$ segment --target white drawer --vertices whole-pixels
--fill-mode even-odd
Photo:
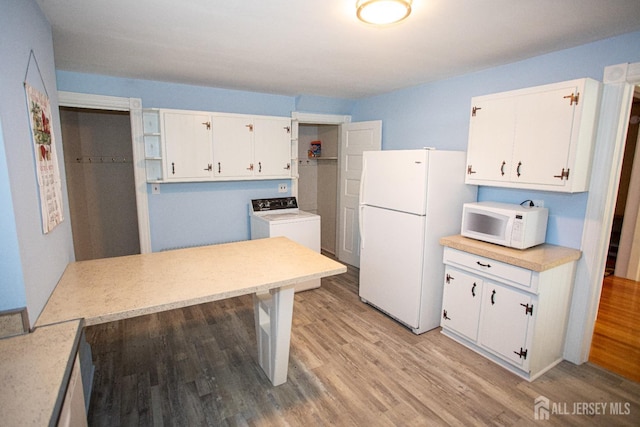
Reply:
[[[493,277],[501,281],[521,286],[527,288],[531,287],[533,271],[529,270],[509,264],[454,249],[446,247],[444,248],[443,263],[454,265],[483,276]]]

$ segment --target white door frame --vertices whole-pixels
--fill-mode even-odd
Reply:
[[[59,106],[66,107],[119,111],[129,111],[130,117],[133,154],[134,178],[140,246],[141,253],[151,253],[150,227],[144,151],[142,109],[142,102],[140,98],[127,98],[79,93],[58,91]]]
[[[603,87],[598,128],[596,137],[593,164],[581,244],[582,256],[578,262],[565,345],[564,358],[574,363],[578,364],[588,361],[589,353],[597,315],[619,182],[631,106],[634,94],[634,86],[640,84],[640,63],[607,66],[604,70]]]

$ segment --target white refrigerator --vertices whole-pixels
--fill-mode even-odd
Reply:
[[[466,153],[455,151],[424,150],[389,150],[364,153],[360,196],[359,221],[361,238],[359,295],[361,300],[379,309],[408,327],[417,335],[439,326],[442,302],[444,267],[442,257],[443,249],[439,242],[441,237],[460,233],[462,203],[476,201],[478,187],[464,184]]]

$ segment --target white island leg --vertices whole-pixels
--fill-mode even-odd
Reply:
[[[273,289],[268,293],[254,294],[254,306],[258,359],[260,365],[275,387],[286,382],[288,366],[294,295],[294,285],[285,287]]]

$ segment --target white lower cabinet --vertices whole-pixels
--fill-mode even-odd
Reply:
[[[562,358],[568,313],[575,267],[575,261],[568,262],[540,272],[534,271],[447,247],[444,251],[445,275],[444,280],[443,307],[441,322],[442,333],[481,354],[529,381],[533,380],[560,362]]]
[[[58,427],[83,427],[88,425],[82,377],[80,363],[80,357],[76,355],[67,389],[57,424]]]
[[[478,321],[480,314],[480,306],[482,298],[482,291],[483,281],[479,278],[447,266],[445,272],[445,281],[443,301],[447,304],[443,306],[443,311],[441,325],[473,341],[477,340],[478,332]]]
[[[529,346],[527,341],[534,323],[532,307],[537,304],[537,298],[529,294],[492,282],[485,282],[483,291],[480,318],[479,322],[481,326],[478,341],[481,346],[521,368],[527,370],[530,359],[528,355]]]

